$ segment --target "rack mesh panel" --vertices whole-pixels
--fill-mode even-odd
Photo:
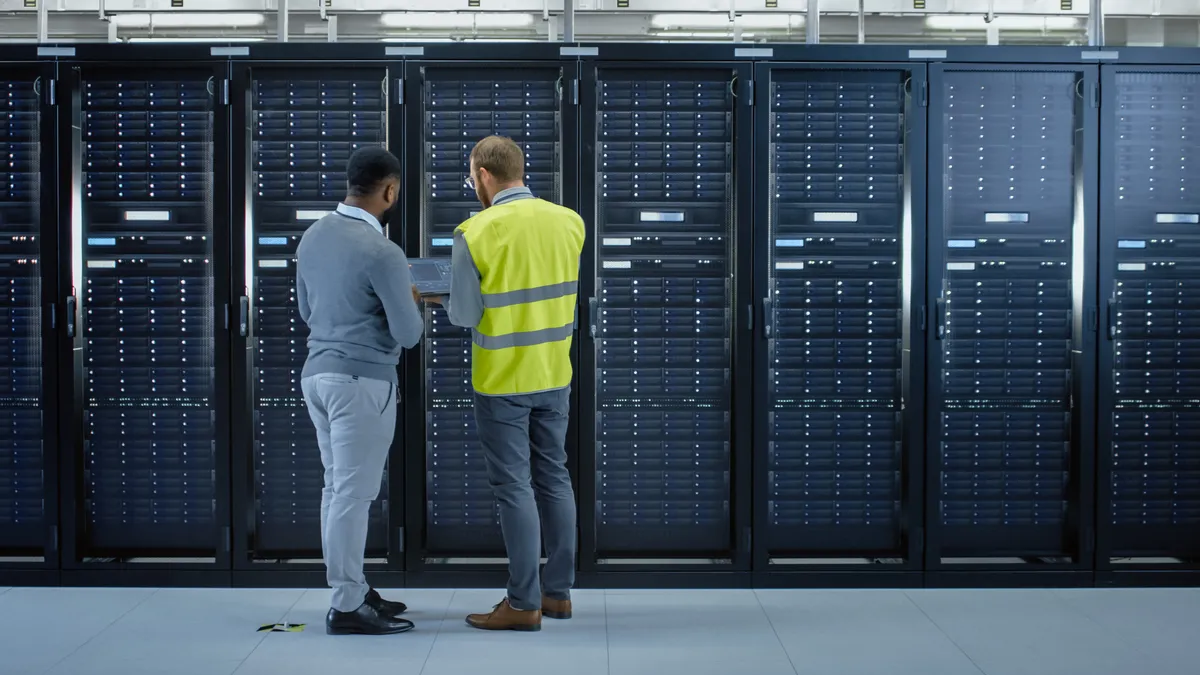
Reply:
[[[945,553],[1051,555],[1063,552],[1070,437],[1073,242],[1077,74],[1068,72],[985,72],[947,72],[943,78],[945,143],[942,155],[933,160],[945,168],[945,220],[942,239],[930,244],[944,247],[946,264],[940,285],[944,307],[937,309],[937,330],[941,338],[941,514]]]
[[[1114,235],[1105,241],[1113,250],[1112,286],[1105,291],[1109,301],[1109,335],[1113,352],[1112,378],[1105,378],[1113,396],[1114,409],[1109,411],[1112,434],[1111,514],[1116,554],[1200,554],[1200,414],[1200,267],[1200,169],[1191,151],[1200,128],[1200,75],[1192,73],[1117,73],[1116,82],[1115,170],[1116,176]]]
[[[298,313],[295,286],[295,252],[306,227],[327,214],[345,197],[347,160],[357,148],[386,144],[385,74],[361,73],[322,79],[263,76],[253,81],[253,230],[248,232],[247,250],[252,252],[253,337],[249,343],[253,368],[256,505],[255,555],[321,557],[320,507],[324,478],[316,434],[304,402],[299,379],[307,354],[307,328]],[[386,555],[388,477],[385,470],[381,496],[370,508],[368,552],[376,556]]]
[[[38,553],[42,547],[43,477],[42,365],[40,232],[39,101],[33,80],[0,80],[0,171],[0,553]]]
[[[559,71],[498,71],[426,68],[424,102],[425,177],[421,217],[422,255],[449,257],[455,227],[481,209],[474,191],[464,185],[469,175],[469,154],[476,142],[492,133],[512,138],[523,148],[526,160],[526,183],[537,197],[558,203],[560,199],[560,119],[557,86]],[[475,428],[470,358],[471,332],[451,325],[443,309],[426,306],[425,354],[426,448],[426,548],[434,552],[488,553],[503,550],[498,517]]]
[[[730,398],[732,175],[732,98],[729,74],[720,72],[661,74],[618,71],[600,76],[599,90],[597,176],[596,352],[597,542],[600,554],[633,553],[700,554],[730,550]]]
[[[769,340],[771,410],[769,414],[770,550],[885,551],[899,547],[899,477],[901,446],[902,244],[905,103],[903,71],[775,73],[772,85],[771,166],[770,291],[772,336]]]
[[[85,79],[82,85],[83,142],[82,236],[82,296],[87,540],[90,550],[210,551],[216,542],[215,501],[215,396],[213,265],[213,81],[203,76],[181,76],[177,79],[147,80]]]

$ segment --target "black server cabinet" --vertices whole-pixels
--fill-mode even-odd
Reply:
[[[455,227],[482,209],[474,191],[467,186],[470,152],[476,142],[493,133],[511,138],[521,146],[526,156],[526,184],[537,197],[564,205],[564,135],[570,124],[563,92],[571,87],[570,66],[545,63],[503,66],[479,63],[406,63],[406,221],[409,225],[406,251],[412,257],[450,257]],[[471,378],[471,331],[451,325],[441,306],[425,305],[425,335],[421,348],[408,355],[407,369],[409,493],[405,519],[409,527],[408,570],[421,570],[433,565],[493,564],[505,555],[498,517],[475,427]]]
[[[72,269],[65,328],[73,343],[73,386],[64,390],[64,432],[70,433],[67,501],[75,506],[63,515],[69,527],[64,546],[64,565],[169,562],[182,566],[221,567],[228,565],[228,343],[225,306],[228,295],[227,142],[229,134],[224,65],[164,67],[142,64],[73,67],[70,93],[73,133],[59,138],[70,145],[70,241],[61,260]]]
[[[929,208],[929,305],[933,318],[929,338],[927,567],[990,563],[1064,571],[1090,564],[1093,483],[1095,319],[1094,261],[1098,83],[1096,67],[938,66],[931,66]]]
[[[582,569],[589,570],[641,566],[651,569],[749,569],[750,529],[748,496],[750,440],[749,275],[749,144],[752,122],[748,64],[662,64],[636,66],[599,63],[585,72],[581,201],[589,207],[584,219],[594,224],[581,275],[581,292],[587,303],[587,337],[581,347],[581,453]]]
[[[56,235],[55,148],[57,88],[52,67],[9,65],[0,76],[0,567],[57,567],[57,456],[55,351]]]
[[[761,567],[774,571],[816,568],[822,559],[886,561],[904,568],[920,564],[924,377],[923,340],[918,319],[924,293],[926,66],[880,64],[843,67],[760,65],[756,181],[759,208],[755,263],[762,317],[756,351],[758,448],[756,513]]]
[[[296,297],[296,249],[306,228],[335,209],[346,195],[346,163],[355,149],[388,144],[389,77],[386,65],[345,67],[320,64],[301,69],[267,65],[239,67],[234,79],[234,128],[241,130],[233,172],[237,222],[243,224],[233,244],[238,308],[234,355],[237,376],[233,399],[237,418],[234,461],[235,564],[261,570],[264,563],[318,563],[321,559],[321,506],[324,474],[317,434],[307,411],[301,385],[301,374],[307,354],[307,327],[299,315]],[[386,560],[392,547],[389,523],[397,523],[403,482],[388,474],[403,470],[400,424],[378,500],[371,505],[367,547],[368,562]]]
[[[1195,569],[1200,563],[1200,366],[1200,167],[1191,151],[1200,135],[1200,72],[1193,68],[1158,69],[1103,67],[1100,279],[1099,290],[1105,335],[1100,352],[1100,434],[1098,458],[1098,569],[1157,566]]]

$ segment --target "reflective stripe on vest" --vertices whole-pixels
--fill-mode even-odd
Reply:
[[[572,375],[570,347],[574,331],[578,286],[579,259],[585,238],[582,219],[572,211],[537,199],[514,199],[495,204],[458,227],[479,273],[484,312],[472,335],[472,378],[475,391],[487,395],[510,395],[552,390],[569,386]]]

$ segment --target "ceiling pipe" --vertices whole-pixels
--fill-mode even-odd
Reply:
[[[289,0],[278,0],[278,10],[277,41],[285,43],[289,41]]]
[[[564,0],[564,6],[563,35],[563,41],[567,43],[571,43],[575,42],[575,6],[576,0]]]
[[[1091,0],[1089,8],[1088,27],[1088,46],[1100,47],[1104,46],[1105,42],[1104,14],[1102,4],[1102,0]]]
[[[857,44],[865,44],[865,0],[858,0],[857,29]]]
[[[807,0],[807,14],[805,26],[806,44],[819,44],[819,0]]]
[[[37,20],[38,42],[43,43],[48,41],[48,0],[42,0],[38,2],[37,13]]]

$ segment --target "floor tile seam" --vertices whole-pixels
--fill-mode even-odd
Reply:
[[[766,608],[762,603],[761,598],[757,589],[751,589],[757,604],[776,638],[795,675],[799,675],[798,669],[787,647],[779,633],[769,613]]]
[[[604,590],[602,594],[604,605],[605,648],[606,662],[606,673],[612,675],[611,650],[611,645],[609,629],[608,595],[608,591]]]
[[[44,673],[50,673],[59,665],[81,650],[117,623],[160,592],[162,588],[155,588],[152,592],[148,594],[124,612],[110,621],[108,624],[96,631],[87,639],[50,666]]]
[[[257,642],[247,655],[241,660],[236,668],[230,674],[235,675],[248,661],[252,656],[262,645],[271,633],[269,631],[261,634]],[[308,592],[308,589],[303,589],[298,595],[291,605],[284,611],[282,616],[280,617],[281,621],[286,619]]]
[[[986,672],[964,648],[935,620],[925,610],[911,595],[906,589],[903,593],[906,599],[946,638],[976,669],[982,675],[988,675]]]
[[[453,605],[454,600],[457,595],[458,590],[453,590],[444,610],[441,620],[440,620],[432,642],[431,642],[419,673],[419,675],[423,675],[428,665],[449,614]]]

